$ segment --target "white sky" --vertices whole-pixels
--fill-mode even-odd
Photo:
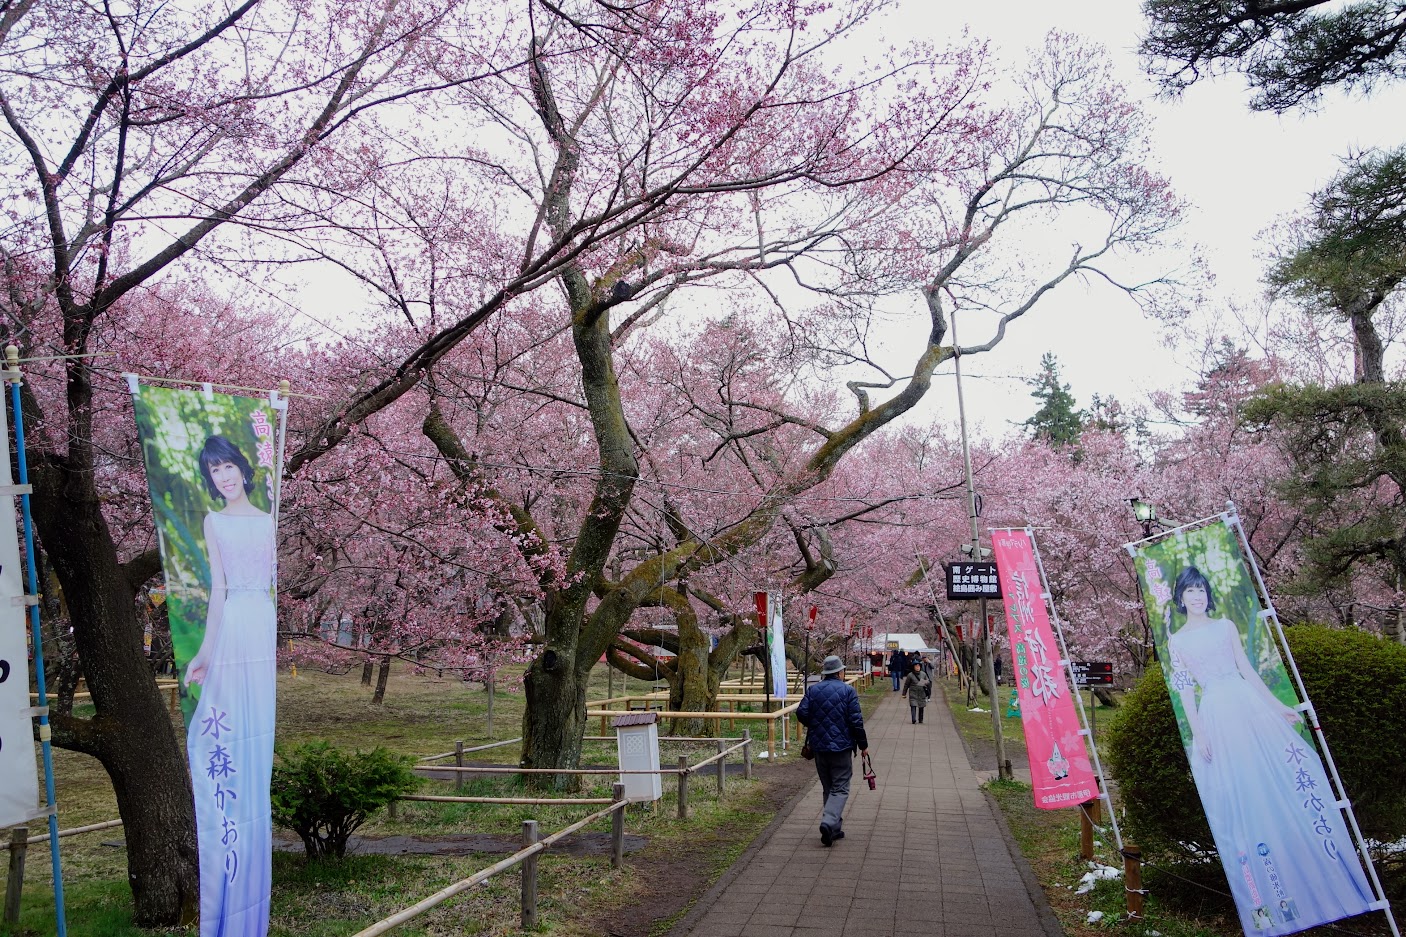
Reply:
[[[1156,166],[1193,205],[1183,237],[1201,246],[1216,279],[1216,292],[1201,311],[1207,321],[1231,299],[1252,307],[1259,296],[1262,264],[1257,236],[1277,218],[1298,208],[1338,171],[1340,156],[1354,150],[1402,143],[1401,115],[1406,114],[1406,85],[1383,90],[1368,100],[1328,94],[1316,114],[1276,116],[1248,110],[1249,94],[1237,74],[1201,82],[1178,101],[1158,100],[1135,52],[1143,27],[1139,4],[1130,0],[1082,0],[1075,2],[992,0],[960,6],[904,0],[903,22],[918,25],[914,31],[940,42],[955,35],[963,18],[974,36],[991,38],[998,52],[1011,59],[1022,48],[1038,45],[1051,28],[1087,36],[1107,47],[1123,80],[1152,116]],[[1021,322],[994,352],[969,360],[963,369],[968,411],[992,435],[1002,435],[1036,409],[1026,386],[1010,376],[966,382],[966,374],[1033,375],[1045,350],[1053,351],[1081,407],[1096,393],[1116,395],[1127,407],[1158,388],[1178,389],[1190,379],[1200,351],[1183,340],[1173,352],[1162,346],[1163,329],[1143,319],[1134,305],[1107,289],[1088,294],[1077,284]],[[954,402],[950,379],[934,389]],[[955,416],[955,403],[941,407]]]

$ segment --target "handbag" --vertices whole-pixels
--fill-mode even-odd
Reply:
[[[814,751],[809,747],[808,739],[803,744],[800,751],[802,757],[807,760],[813,760],[815,756]]]
[[[867,752],[862,755],[861,763],[863,776],[870,790],[876,790],[877,782],[877,776],[872,764],[871,756]]]

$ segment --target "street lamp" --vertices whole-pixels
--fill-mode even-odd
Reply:
[[[1144,537],[1151,537],[1153,525],[1157,523],[1156,509],[1154,505],[1134,496],[1133,498],[1128,499],[1135,518],[1142,525]]]
[[[1161,526],[1158,521],[1155,506],[1136,497],[1128,499],[1135,518],[1141,524],[1144,537],[1149,539],[1152,535],[1153,525]],[[1152,661],[1157,661],[1157,651],[1151,632],[1141,586],[1141,579],[1134,570],[1134,580],[1138,590],[1139,604],[1145,636],[1143,646],[1150,649]]]

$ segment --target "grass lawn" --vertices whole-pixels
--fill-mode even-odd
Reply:
[[[644,851],[627,856],[627,869],[612,871],[608,857],[544,855],[539,867],[539,930],[569,937],[599,934],[593,922],[630,897],[651,865],[691,857],[688,874],[705,882],[719,875],[766,825],[777,806],[761,785],[728,775],[725,798],[718,800],[712,775],[691,777],[689,820],[677,821],[673,778],[664,778],[664,799],[656,808],[637,804],[627,812],[626,831],[649,839]],[[518,691],[499,689],[495,695],[493,731],[486,725],[487,695],[481,686],[414,674],[399,664],[392,674],[384,705],[371,705],[371,688],[360,685],[360,669],[338,676],[314,670],[279,674],[278,744],[289,745],[322,738],[342,748],[384,748],[419,756],[451,751],[457,739],[469,747],[519,736],[524,699]],[[501,859],[502,855],[430,856],[354,856],[339,864],[306,864],[301,854],[275,853],[271,935],[347,936]],[[79,937],[125,937],[154,933],[132,927],[121,828],[61,840],[69,933]],[[518,838],[523,819],[536,819],[545,836],[599,808],[404,803],[393,820],[382,812],[359,831],[370,836],[398,834],[426,837],[464,832]],[[397,935],[518,934],[519,875],[514,871],[499,875],[395,931]],[[117,818],[115,800],[105,772],[91,757],[54,749],[61,827],[66,828]],[[20,929],[0,927],[0,935],[49,935],[55,931],[48,849],[40,844],[29,851]],[[464,794],[520,793],[516,779],[483,777],[466,781]],[[712,752],[712,745],[664,744],[660,755],[663,765],[676,764],[681,753],[697,762]],[[519,747],[512,745],[467,756],[481,763],[516,764]],[[586,761],[615,764],[614,742],[587,742]],[[651,685],[614,675],[614,694],[647,692]],[[589,698],[603,698],[608,690],[605,668],[596,668]],[[582,796],[609,796],[610,776],[600,776]],[[453,782],[425,779],[422,791],[454,794]],[[609,819],[594,824],[584,832],[609,832]]]

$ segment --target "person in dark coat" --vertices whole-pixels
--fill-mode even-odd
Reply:
[[[807,743],[811,748],[822,789],[824,806],[820,827],[821,844],[829,848],[834,840],[843,839],[842,815],[848,796],[853,770],[853,753],[856,748],[867,755],[867,739],[859,699],[855,690],[843,680],[844,663],[834,655],[825,658],[822,668],[822,680],[808,689],[797,710],[797,720],[808,728]]]
[[[900,688],[900,682],[910,669],[908,655],[900,649],[895,649],[890,657],[888,668],[893,684],[893,689],[896,693]]]
[[[919,661],[914,660],[912,671],[903,678],[901,695],[908,699],[912,723],[918,724],[923,722],[924,711],[929,699],[933,683]]]

